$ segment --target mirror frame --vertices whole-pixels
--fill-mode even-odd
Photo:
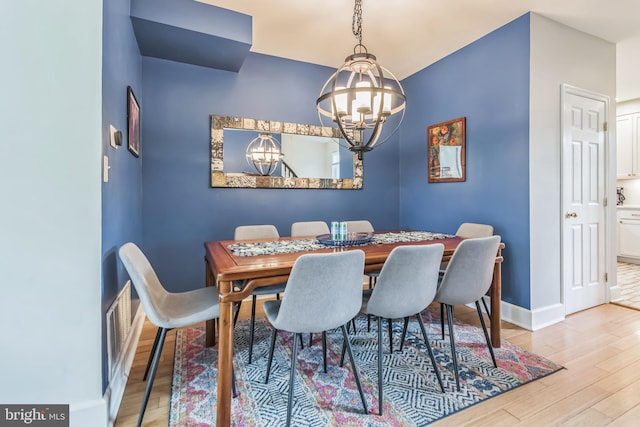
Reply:
[[[461,182],[466,181],[466,117],[459,118],[429,126],[427,130],[427,171],[429,183],[454,182]],[[439,174],[441,173],[439,155],[441,146],[461,146],[460,157],[461,176],[457,177],[443,177]],[[441,128],[447,126],[445,134],[441,134]],[[455,141],[451,141],[455,138]]]
[[[321,178],[291,178],[251,175],[240,173],[225,173],[223,156],[224,150],[224,129],[230,129],[251,130],[265,132],[329,137],[339,139],[340,135],[340,129],[313,125],[290,123],[286,122],[217,115],[211,115],[211,187],[220,188],[284,188],[307,189],[361,189],[363,184],[363,163],[353,152],[353,178],[343,179]]]

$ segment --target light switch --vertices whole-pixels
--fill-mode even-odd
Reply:
[[[109,165],[109,161],[108,156],[104,155],[103,156],[103,182],[107,183],[109,180],[109,170],[110,166]]]
[[[118,148],[119,143],[118,145],[117,136],[118,130],[112,125],[110,125],[110,145],[114,148]]]

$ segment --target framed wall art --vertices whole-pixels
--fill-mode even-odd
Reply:
[[[127,103],[128,137],[128,149],[134,156],[139,157],[140,155],[140,107],[131,87],[127,87]]]
[[[466,118],[463,117],[433,125],[428,127],[427,136],[427,145],[428,183],[451,182],[461,182],[466,180],[466,155],[465,151],[466,143]]]

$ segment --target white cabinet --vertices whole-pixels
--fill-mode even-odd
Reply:
[[[617,138],[617,179],[640,178],[640,113],[634,113],[618,116],[617,119],[617,126],[616,130]]]
[[[617,229],[618,239],[618,256],[640,259],[640,209],[636,210],[629,210],[623,209],[618,211],[618,225]]]

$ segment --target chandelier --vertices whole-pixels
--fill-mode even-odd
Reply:
[[[406,96],[400,83],[390,71],[378,64],[374,55],[369,53],[362,43],[362,0],[355,0],[352,30],[358,42],[354,48],[354,53],[346,57],[345,62],[329,79],[324,85],[316,102],[321,123],[324,116],[336,123],[350,150],[356,153],[361,161],[364,152],[370,151],[377,145],[387,141],[398,129],[402,121],[406,104]],[[385,131],[385,137],[381,140],[383,126],[389,117],[402,112],[392,131]]]
[[[281,160],[284,156],[280,148],[280,143],[269,133],[260,133],[256,138],[251,141],[246,150],[246,158],[248,163],[262,176],[269,176],[275,172]]]

